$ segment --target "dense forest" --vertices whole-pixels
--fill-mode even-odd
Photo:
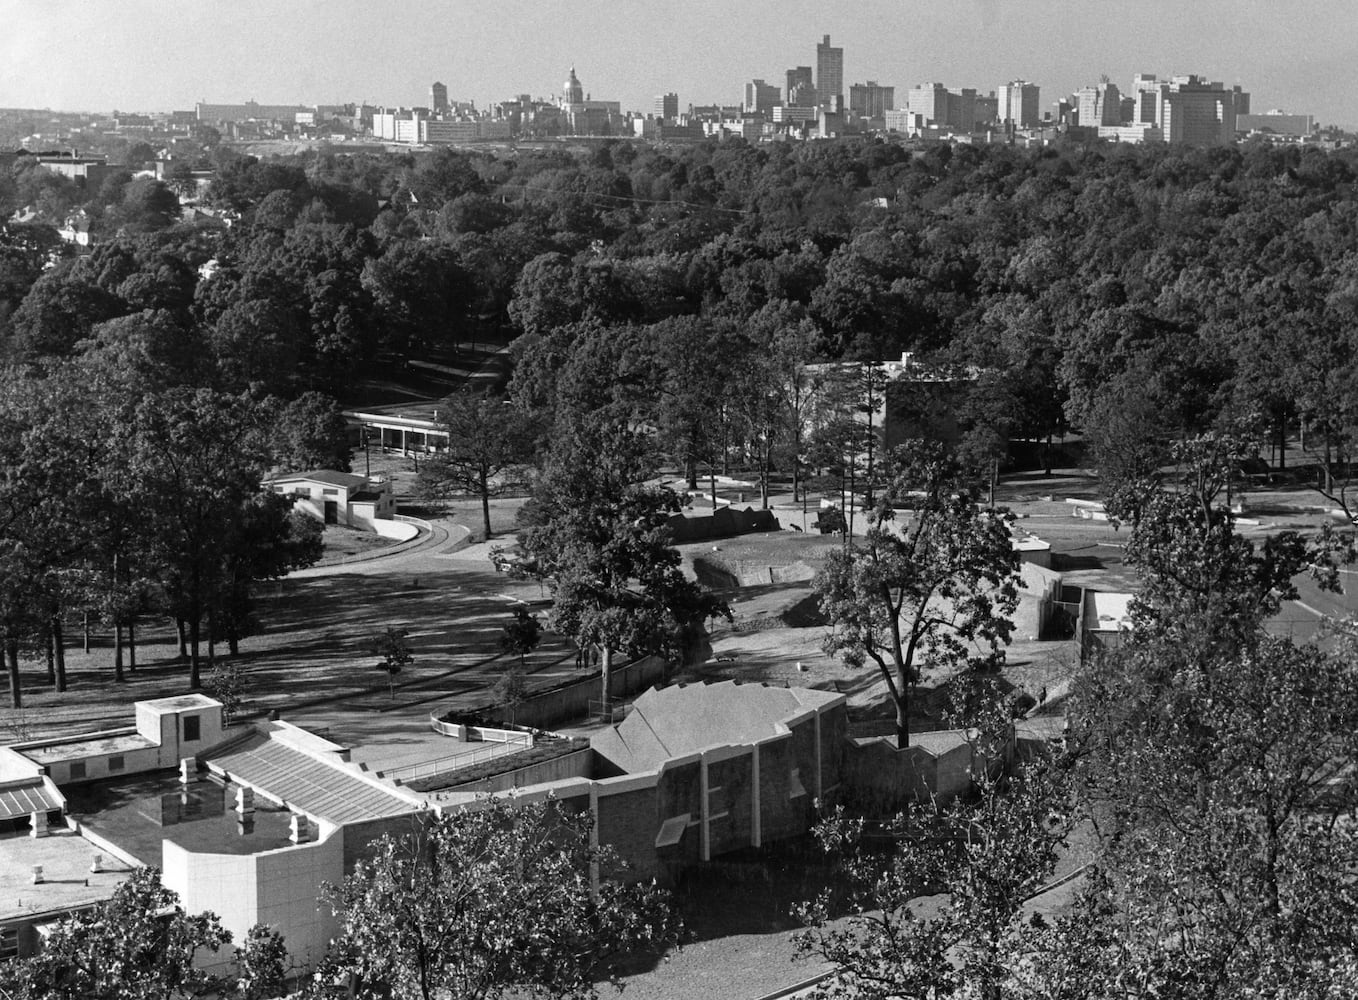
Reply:
[[[227,493],[272,468],[346,463],[339,410],[374,372],[456,355],[475,340],[512,344],[511,398],[558,451],[585,414],[648,430],[646,468],[668,463],[695,481],[701,468],[789,474],[855,464],[865,445],[851,434],[807,439],[807,363],[916,357],[977,372],[960,414],[976,464],[994,469],[1012,442],[1082,431],[1108,488],[1140,479],[1191,434],[1249,432],[1281,466],[1284,442],[1299,441],[1313,457],[1314,482],[1342,502],[1358,402],[1358,211],[1354,155],[1252,143],[1220,149],[1067,144],[1038,150],[857,141],[754,146],[734,141],[673,148],[607,142],[589,150],[353,155],[324,150],[261,162],[218,146],[206,154],[215,174],[200,203],[218,214],[183,222],[175,194],[187,192],[183,161],[162,181],[117,171],[92,192],[20,158],[0,183],[0,215],[11,217],[0,239],[0,354],[3,358],[0,608],[12,674],[24,649],[53,651],[53,623],[76,607],[116,620],[143,606],[169,609],[190,627],[206,616],[248,626],[230,557],[221,554],[204,583],[118,519],[88,514],[151,502],[179,514],[178,499],[148,495],[208,482],[184,468],[159,481],[163,440],[190,434],[240,464]],[[78,254],[58,239],[52,226],[77,207],[88,215],[96,243]],[[249,517],[243,493],[236,525],[196,526],[207,538],[243,537]],[[849,412],[876,389],[868,373],[839,393]],[[247,447],[223,434],[232,424],[252,428]],[[52,443],[77,438],[85,457]]]

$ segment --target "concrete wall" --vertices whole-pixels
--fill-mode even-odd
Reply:
[[[728,506],[719,508],[709,515],[695,516],[673,515],[668,521],[674,544],[728,537],[750,532],[778,530],[780,526],[772,511],[755,509],[751,507],[738,510]]]
[[[188,913],[214,912],[237,943],[244,941],[251,926],[262,922],[283,932],[291,962],[310,967],[323,957],[338,927],[328,908],[319,909],[317,901],[323,880],[338,884],[344,877],[342,842],[337,835],[324,840],[251,855],[231,855],[191,852],[168,840],[163,843],[162,883],[177,894]]]
[[[565,684],[537,693],[514,708],[514,721],[517,725],[538,728],[545,728],[560,721],[578,718],[589,713],[589,701],[598,701],[601,696],[602,685],[601,672],[596,670]],[[664,679],[668,665],[663,658],[651,656],[613,669],[610,686],[613,697],[620,698],[644,691]],[[486,717],[508,722],[508,713],[498,707],[482,710]]]
[[[929,743],[927,747],[916,743],[898,750],[893,736],[849,741],[845,764],[846,794],[851,795],[856,806],[871,815],[881,816],[890,815],[913,803],[924,803],[934,800],[944,803],[970,789],[974,775],[984,768],[994,775],[1006,766],[1013,751],[1012,737],[997,755],[989,757],[969,743],[965,732],[961,730],[923,734]]]
[[[592,750],[583,749],[578,751],[525,767],[466,784],[456,786],[459,792],[491,793],[574,777],[589,778],[594,770]]]

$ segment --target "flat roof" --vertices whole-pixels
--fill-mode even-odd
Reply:
[[[139,707],[145,707],[162,714],[173,713],[196,708],[208,708],[219,706],[220,702],[203,694],[195,693],[180,695],[142,701],[135,703]]]
[[[110,899],[117,886],[129,878],[132,870],[71,830],[54,827],[46,837],[32,838],[26,835],[9,837],[0,841],[0,922],[51,913],[55,914]],[[89,871],[95,853],[104,853],[102,872]],[[42,865],[44,881],[38,885],[32,884],[33,865]]]
[[[1092,604],[1092,619],[1086,627],[1091,631],[1114,631],[1131,628],[1130,605],[1133,598],[1133,594],[1089,591]]]
[[[252,822],[244,824],[233,810],[237,786],[207,777],[183,787],[175,771],[162,771],[76,787],[67,791],[68,812],[93,834],[97,834],[146,865],[161,867],[165,839],[193,852],[237,855],[250,854],[291,846],[289,810],[255,796]]]
[[[369,484],[368,478],[364,476],[332,470],[316,470],[312,471],[280,474],[266,479],[265,484],[270,485],[301,481],[346,488],[365,486]]]
[[[53,763],[157,747],[157,744],[135,732],[118,731],[106,733],[78,736],[68,740],[49,741],[42,745],[29,747],[20,745],[14,748],[33,761],[45,765]]]
[[[239,743],[233,744],[222,753],[206,758],[210,767],[285,803],[301,812],[318,817],[339,825],[413,812],[422,808],[422,803],[409,800],[397,793],[346,769],[342,764],[329,762],[285,744],[267,734],[258,732]]]

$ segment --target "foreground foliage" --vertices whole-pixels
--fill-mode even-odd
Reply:
[[[592,844],[589,814],[571,812],[553,802],[523,803],[489,798],[466,810],[431,817],[426,831],[404,838],[385,837],[341,886],[328,887],[326,898],[341,922],[340,935],[317,980],[324,982],[355,976],[360,997],[478,1000],[508,996],[582,998],[596,996],[594,982],[608,973],[610,959],[623,951],[668,944],[674,932],[666,896],[651,884],[625,884],[608,878],[621,874],[612,850]]]

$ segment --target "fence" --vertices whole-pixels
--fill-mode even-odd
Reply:
[[[518,752],[526,747],[520,743],[491,743],[456,754],[449,755],[432,760],[404,766],[377,773],[377,777],[401,783],[410,779],[427,776],[443,772],[465,768],[483,761]]]
[[[630,709],[630,705],[613,703],[606,709],[602,700],[590,700],[588,704],[588,715],[593,720],[603,721],[611,725],[621,721]]]

